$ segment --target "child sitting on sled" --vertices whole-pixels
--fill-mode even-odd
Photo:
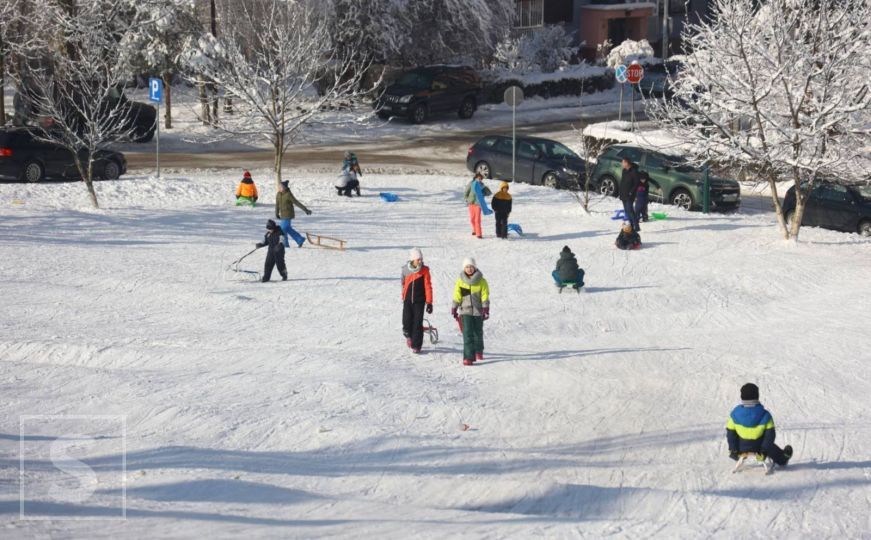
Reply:
[[[635,231],[630,223],[624,222],[623,226],[615,242],[616,247],[622,250],[633,250],[641,248],[641,242],[640,235]]]
[[[583,280],[585,273],[579,266],[576,258],[568,246],[564,246],[561,252],[554,271],[552,272],[552,276],[558,288],[562,288],[566,286],[570,286],[577,290],[584,286]]]
[[[740,389],[741,404],[732,409],[726,428],[726,435],[730,458],[737,461],[741,454],[748,453],[760,454],[766,458],[770,458],[777,466],[786,467],[793,454],[792,446],[788,445],[781,449],[774,443],[776,434],[772,416],[759,401],[759,389],[755,384],[747,383]]]
[[[266,282],[270,281],[273,268],[277,266],[283,282],[287,280],[287,272],[285,262],[285,248],[283,242],[283,234],[281,228],[271,219],[267,221],[266,229],[267,229],[263,242],[256,244],[256,248],[267,247],[267,253],[264,266],[264,271],[261,282]]]
[[[250,171],[244,171],[243,177],[238,186],[236,192],[236,206],[245,205],[255,206],[258,196],[256,185],[254,184]]]

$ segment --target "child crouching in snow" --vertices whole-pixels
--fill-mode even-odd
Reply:
[[[433,300],[430,269],[423,264],[421,249],[415,248],[409,253],[409,261],[402,267],[403,331],[407,344],[414,354],[420,353],[423,341],[423,328],[424,308],[429,315],[433,310],[432,304]]]
[[[463,270],[456,282],[453,298],[452,316],[461,321],[464,343],[463,364],[469,366],[478,360],[483,360],[484,343],[483,338],[483,322],[489,318],[489,287],[481,272],[477,269],[475,260],[469,257],[463,260]]]
[[[283,244],[283,236],[282,231],[274,221],[269,219],[266,226],[267,231],[264,237],[264,241],[256,244],[256,248],[267,247],[267,251],[262,282],[270,282],[273,267],[277,266],[283,282],[287,280],[287,272],[285,262],[285,248]]]
[[[564,246],[561,252],[554,271],[552,272],[552,276],[555,281],[557,286],[561,288],[569,284],[576,289],[580,289],[584,284],[583,280],[585,273],[583,269],[580,269],[576,258],[568,246]]]
[[[794,453],[792,447],[788,445],[781,449],[774,443],[776,434],[772,416],[759,401],[759,389],[755,384],[747,383],[740,390],[741,403],[732,410],[726,428],[726,434],[730,457],[737,461],[742,453],[757,453],[769,458],[776,464],[782,467],[786,466]]]
[[[641,246],[641,242],[640,235],[634,231],[631,224],[627,222],[623,224],[622,229],[615,242],[616,247],[622,250],[630,250],[639,249]]]

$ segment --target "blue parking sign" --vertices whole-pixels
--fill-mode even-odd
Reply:
[[[149,78],[149,97],[150,101],[158,103],[162,102],[162,80],[159,78]]]

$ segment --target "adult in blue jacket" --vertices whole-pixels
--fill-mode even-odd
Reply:
[[[758,453],[770,458],[779,466],[786,466],[793,453],[792,447],[788,445],[783,449],[779,448],[775,443],[775,428],[772,416],[759,401],[759,388],[754,384],[748,383],[741,387],[741,404],[734,408],[727,423],[726,434],[731,459],[738,460],[741,453]]]

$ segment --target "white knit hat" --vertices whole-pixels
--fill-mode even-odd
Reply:
[[[413,261],[418,259],[422,259],[422,253],[420,249],[415,247],[409,251],[409,261]]]
[[[470,266],[475,267],[477,270],[477,265],[475,259],[471,257],[466,257],[463,261],[463,268]]]

